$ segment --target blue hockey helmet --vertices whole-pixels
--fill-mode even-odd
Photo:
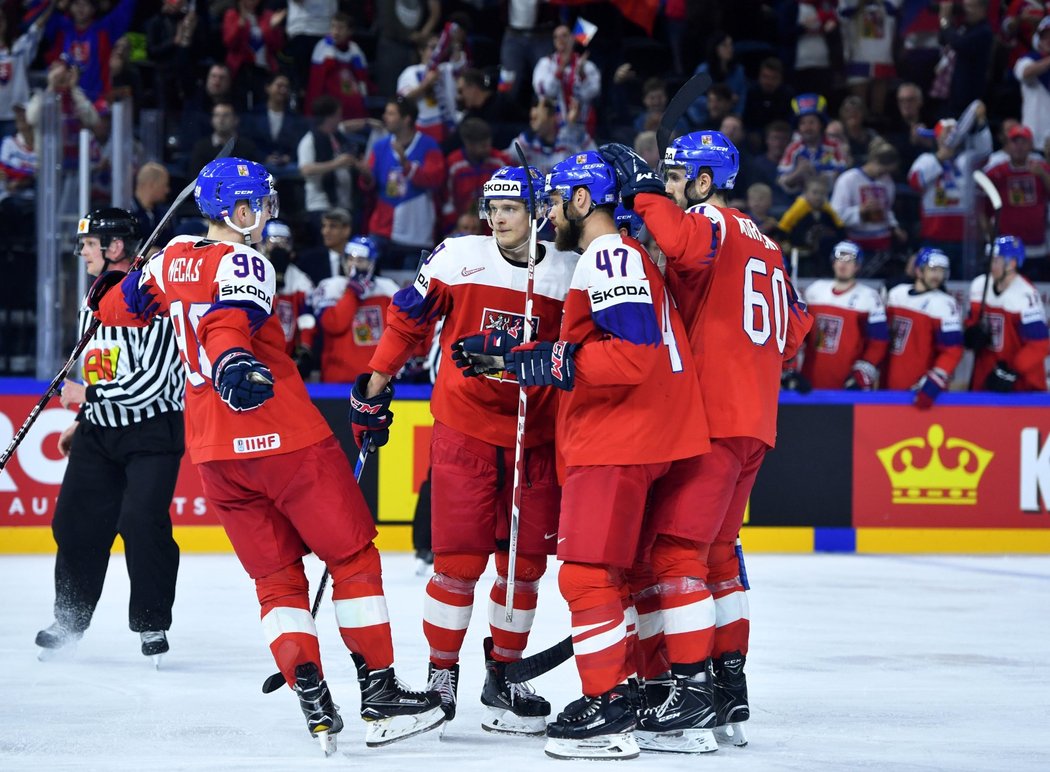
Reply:
[[[644,222],[640,215],[633,211],[625,208],[621,202],[616,207],[614,214],[614,219],[617,229],[627,229],[630,236],[637,239],[639,232],[644,225]]]
[[[589,191],[594,206],[598,206],[617,203],[619,198],[616,173],[597,151],[587,151],[567,157],[554,165],[546,178],[545,192],[548,196],[553,193],[559,193],[565,203],[571,199],[573,188],[584,187]]]
[[[519,166],[507,166],[496,171],[483,187],[483,193],[479,200],[479,214],[482,220],[488,220],[488,202],[497,199],[520,199],[525,201],[527,207],[532,211],[529,201],[529,183],[531,179],[533,195],[538,205],[538,210],[532,214],[542,214],[547,197],[544,191],[544,179],[538,168],[531,166],[527,167],[528,173],[527,179],[525,169]]]
[[[732,141],[722,133],[717,131],[700,131],[681,136],[672,141],[666,149],[663,161],[663,168],[684,168],[689,181],[696,179],[704,167],[710,168],[714,187],[718,189],[730,189],[734,187],[739,167],[739,153]]]
[[[292,231],[288,224],[283,221],[275,219],[270,219],[264,226],[262,233],[262,238],[264,242],[273,239],[284,239],[290,242],[292,238]]]
[[[347,243],[344,249],[344,262],[348,276],[364,275],[367,279],[371,277],[374,273],[380,253],[380,249],[376,240],[369,236],[354,236]]]
[[[856,261],[858,266],[862,264],[863,260],[863,253],[858,244],[848,240],[844,240],[835,244],[831,251],[831,263],[841,260],[845,261],[850,260]]]
[[[1022,266],[1025,258],[1025,248],[1023,242],[1015,236],[1008,235],[998,237],[992,246],[992,256],[1015,261],[1018,269]]]
[[[934,268],[943,268],[946,272],[950,270],[950,260],[944,252],[936,248],[924,247],[919,253],[915,261],[915,267],[916,271],[927,267]]]
[[[197,204],[204,217],[212,221],[222,222],[246,236],[259,224],[264,207],[268,202],[270,217],[276,217],[279,212],[278,199],[273,178],[263,165],[242,158],[226,157],[209,162],[198,175],[194,193]],[[252,211],[256,213],[256,221],[251,227],[243,228],[234,225],[230,219],[230,215],[238,201],[247,201]]]

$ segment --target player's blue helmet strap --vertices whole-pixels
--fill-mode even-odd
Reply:
[[[716,131],[703,131],[689,134],[676,138],[666,149],[663,161],[663,168],[681,168],[685,170],[687,180],[695,180],[704,166],[710,169],[714,187],[718,189],[733,189],[739,169],[739,153],[736,147],[723,133]]]
[[[484,220],[489,218],[489,201],[501,199],[522,199],[531,210],[529,199],[529,180],[531,179],[532,188],[540,213],[544,209],[547,198],[544,191],[544,178],[536,167],[528,166],[528,179],[525,170],[519,166],[508,166],[500,169],[484,184],[482,195],[479,199],[479,215]]]
[[[590,193],[593,204],[597,206],[618,203],[617,179],[614,170],[604,160],[597,151],[586,151],[566,158],[553,166],[546,179],[545,190],[548,195],[557,192],[566,203],[571,199],[573,188],[586,187]]]
[[[207,219],[225,223],[235,230],[246,235],[256,227],[261,219],[264,206],[268,204],[270,218],[279,215],[279,203],[272,175],[259,163],[235,157],[215,159],[207,164],[198,175],[194,195],[199,209]],[[230,217],[238,201],[247,201],[256,218],[255,224],[247,228],[235,226]]]

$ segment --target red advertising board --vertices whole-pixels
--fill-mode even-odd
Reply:
[[[1050,410],[1044,407],[937,407],[924,413],[909,405],[859,405],[855,406],[853,452],[853,526],[860,527],[1031,528],[1050,527]]]
[[[50,525],[58,492],[67,462],[58,452],[57,443],[60,433],[73,422],[76,412],[61,408],[57,399],[53,399],[43,411],[0,476],[0,526],[43,526]],[[219,525],[218,519],[208,509],[198,475],[184,455],[171,508],[172,520],[175,525]],[[6,448],[38,399],[32,396],[0,395],[0,448]]]

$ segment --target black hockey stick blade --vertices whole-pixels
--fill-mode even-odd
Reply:
[[[549,648],[515,662],[508,663],[505,672],[507,680],[513,683],[520,683],[532,680],[546,673],[572,658],[573,654],[572,638],[571,635]]]
[[[670,141],[674,128],[691,105],[710,88],[712,81],[709,73],[703,72],[693,76],[684,84],[680,88],[667,105],[657,129],[657,137],[659,152],[661,160]]]

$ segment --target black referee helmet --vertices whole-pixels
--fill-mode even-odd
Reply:
[[[77,229],[78,251],[81,237],[90,236],[98,236],[104,255],[114,237],[123,239],[125,256],[132,257],[137,249],[141,236],[137,218],[128,210],[115,207],[103,207],[94,210],[79,220]]]

